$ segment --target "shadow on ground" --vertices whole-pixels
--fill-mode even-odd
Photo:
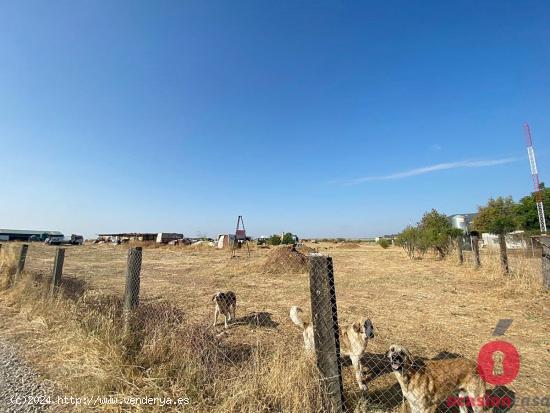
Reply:
[[[236,319],[235,325],[242,324],[259,327],[271,328],[275,328],[280,324],[272,320],[272,314],[267,312],[254,312],[244,316]]]

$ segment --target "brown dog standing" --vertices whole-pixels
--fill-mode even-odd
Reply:
[[[485,384],[478,373],[476,363],[464,358],[420,361],[415,359],[406,348],[398,345],[392,345],[387,354],[392,368],[402,390],[403,395],[409,404],[411,413],[434,413],[438,406],[454,393],[458,391],[460,398],[470,398],[474,413],[483,413],[483,407],[479,402],[484,400],[485,392]],[[467,413],[467,406],[459,406],[461,413]]]
[[[215,302],[214,318],[214,322],[213,326],[216,326],[218,317],[220,313],[224,315],[225,319],[225,328],[229,327],[228,326],[228,321],[234,320],[235,318],[236,305],[237,301],[235,293],[231,291],[225,292],[218,292],[212,297],[212,301]]]

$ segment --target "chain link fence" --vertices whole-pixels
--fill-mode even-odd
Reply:
[[[146,248],[103,245],[57,248],[36,245],[4,244],[1,251],[4,272],[8,255],[14,263],[14,270],[8,270],[12,290],[25,281],[27,291],[45,286],[44,300],[65,300],[71,303],[63,317],[74,318],[87,334],[102,342],[101,348],[119,349],[107,359],[120,364],[126,384],[120,378],[94,389],[116,395],[140,396],[144,392],[188,400],[190,411],[228,411],[373,412],[408,411],[413,412],[507,410],[515,403],[515,391],[506,385],[514,380],[520,364],[514,349],[498,343],[479,353],[468,340],[476,325],[466,323],[456,336],[440,337],[438,314],[424,313],[421,304],[416,310],[424,316],[424,324],[405,312],[395,316],[403,324],[393,324],[383,317],[380,302],[399,307],[402,297],[392,294],[392,282],[387,283],[389,295],[382,300],[372,296],[370,283],[358,277],[339,279],[331,257],[304,246],[279,247],[267,252],[263,261],[247,259],[248,251],[227,252],[210,249]],[[532,378],[538,392],[544,390],[544,379]],[[437,346],[446,340],[447,345],[439,352]],[[251,256],[266,252],[253,248]],[[408,282],[397,276],[393,283]]]

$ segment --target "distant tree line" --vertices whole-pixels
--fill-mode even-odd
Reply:
[[[280,234],[274,234],[269,237],[266,241],[268,245],[278,245],[285,244],[283,245],[293,244],[297,242],[298,238],[297,236],[289,232],[285,233],[284,233],[282,238]]]
[[[523,230],[530,235],[540,232],[535,196],[533,193],[516,202],[510,197],[489,198],[487,204],[478,208],[478,213],[472,222],[472,229],[481,233],[485,232],[498,235],[501,253],[501,261],[504,272],[508,272],[505,235],[516,230]],[[409,225],[396,237],[396,243],[404,248],[410,258],[422,255],[431,250],[437,253],[440,258],[446,257],[454,240],[462,236],[462,230],[453,228],[448,217],[433,209],[424,214],[421,220],[415,226]],[[541,183],[544,209],[547,222],[550,222],[550,188],[546,188]]]

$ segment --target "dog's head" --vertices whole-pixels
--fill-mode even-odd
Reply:
[[[215,293],[212,297],[211,301],[213,302],[217,302],[220,298],[223,293],[222,292],[218,292],[216,293]]]
[[[369,339],[374,338],[374,327],[370,319],[367,319],[362,322],[356,322],[352,324],[352,327],[355,333],[359,336],[365,341]]]
[[[401,372],[409,370],[414,364],[414,360],[411,354],[405,347],[396,344],[390,346],[387,356],[388,356],[392,370],[397,372]]]
[[[375,337],[373,324],[370,319],[366,319],[363,323],[363,329],[364,333],[367,338],[372,339]]]

